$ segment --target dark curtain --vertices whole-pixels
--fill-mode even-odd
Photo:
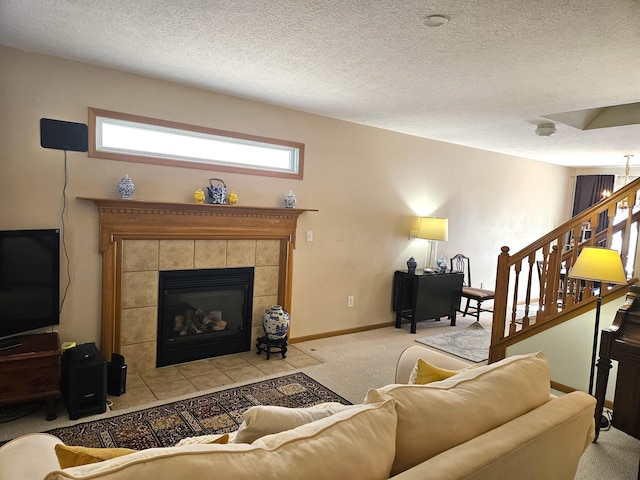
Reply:
[[[602,194],[603,190],[613,191],[615,175],[582,175],[577,177],[574,198],[573,212],[572,216],[575,216],[603,199]],[[600,216],[596,233],[608,228],[608,220],[607,213],[603,212]]]

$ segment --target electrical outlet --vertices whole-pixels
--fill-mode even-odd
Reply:
[[[409,235],[409,239],[412,240],[416,238],[417,238],[417,230],[410,230]]]
[[[348,307],[350,308],[354,306],[354,296],[348,296],[347,304],[347,308]]]
[[[313,232],[311,231],[307,231],[306,234],[306,241],[309,242],[313,241]]]

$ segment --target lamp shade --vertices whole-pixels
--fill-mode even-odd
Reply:
[[[623,284],[627,283],[626,275],[619,253],[615,250],[605,248],[593,247],[584,247],[578,257],[568,276],[572,278],[616,284]]]
[[[421,218],[417,237],[422,239],[435,240],[448,240],[448,219],[444,218],[426,217]]]

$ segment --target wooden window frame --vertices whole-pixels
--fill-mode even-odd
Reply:
[[[88,112],[89,139],[88,146],[88,156],[92,158],[98,158],[188,168],[273,177],[303,180],[304,154],[305,145],[301,143],[247,134],[222,130],[182,123],[89,107]],[[230,138],[294,148],[298,150],[297,172],[276,171],[257,167],[251,167],[222,165],[214,163],[175,159],[150,155],[139,155],[97,150],[96,137],[97,117],[103,117],[175,129],[201,133]]]

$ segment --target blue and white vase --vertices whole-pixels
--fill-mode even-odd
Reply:
[[[125,175],[118,184],[118,189],[121,199],[128,199],[126,200],[132,199],[135,187],[134,183],[132,181],[128,175]]]
[[[295,195],[292,191],[288,191],[290,192],[285,196],[284,201],[285,208],[295,208],[297,201],[297,199]]]
[[[414,257],[410,257],[408,261],[405,263],[407,263],[408,273],[410,274],[414,274],[416,270],[417,266],[417,262]]]
[[[290,314],[284,310],[282,306],[278,305],[275,305],[265,310],[263,316],[263,329],[267,337],[271,340],[282,340],[287,334],[290,322]]]

